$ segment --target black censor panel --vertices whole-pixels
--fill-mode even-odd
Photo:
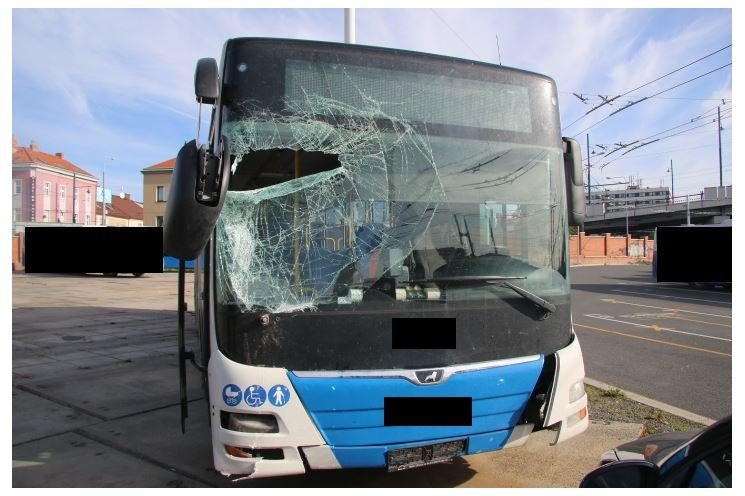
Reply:
[[[472,397],[384,397],[384,426],[472,426]]]
[[[732,283],[732,227],[712,225],[713,226],[661,226],[657,228],[656,237],[655,269],[658,282],[721,283]]]
[[[456,349],[456,318],[392,318],[392,349]]]
[[[163,273],[163,236],[161,227],[26,227],[25,232],[25,257],[24,264],[26,273],[159,273]]]

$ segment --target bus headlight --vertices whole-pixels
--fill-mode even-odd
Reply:
[[[573,403],[580,399],[585,395],[584,382],[585,381],[581,380],[576,382],[570,387],[569,392],[569,403]]]

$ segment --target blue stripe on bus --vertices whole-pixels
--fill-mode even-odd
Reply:
[[[325,377],[321,378],[299,377],[290,372],[289,377],[300,399],[326,441],[330,445],[343,467],[385,466],[385,452],[390,449],[440,442],[448,439],[469,438],[469,453],[500,449],[520,418],[538,379],[543,363],[543,357],[531,362],[459,373],[440,384],[424,386],[416,385],[403,378]],[[473,398],[473,418],[471,426],[384,426],[383,402],[385,397],[441,397],[464,396]]]

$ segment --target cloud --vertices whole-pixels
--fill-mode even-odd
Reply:
[[[95,163],[113,148],[132,155],[143,167],[175,155],[179,145],[193,136],[196,128],[196,107],[193,92],[193,73],[196,59],[207,56],[219,58],[226,38],[242,36],[275,37],[343,41],[343,9],[283,9],[198,10],[112,9],[96,10],[14,9],[13,18],[14,131],[22,141],[33,137],[85,162]],[[619,94],[720,47],[731,41],[731,15],[729,10],[569,9],[438,9],[435,14],[429,9],[357,9],[357,42],[498,63],[497,34],[504,64],[549,75],[558,82],[562,120],[565,125],[589,109],[570,93]],[[700,113],[700,108],[717,102],[654,99],[622,113],[590,131],[593,143],[607,143],[652,134]],[[716,76],[685,87],[669,96],[730,97],[731,82],[726,69]],[[629,170],[656,177],[661,166],[651,158],[616,162],[608,175],[628,175]],[[701,72],[702,64],[648,88],[653,91]],[[708,161],[706,148],[681,153],[681,171],[686,160]],[[608,114],[604,108],[569,129],[571,135]],[[678,148],[705,147],[706,135],[683,138]],[[638,151],[646,155],[672,148],[675,139]],[[691,170],[704,169],[693,163]],[[135,174],[131,183],[141,181]]]

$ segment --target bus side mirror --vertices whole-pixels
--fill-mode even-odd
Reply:
[[[198,60],[195,72],[195,92],[197,101],[201,103],[210,104],[214,104],[219,95],[219,87],[218,66],[215,58],[203,58]]]
[[[569,138],[563,138],[564,146],[564,165],[567,197],[568,217],[568,223],[571,225],[583,226],[585,215],[585,202],[583,176],[583,168],[580,145],[576,140]]]
[[[225,137],[220,142],[219,153],[215,155],[203,145],[197,148],[195,139],[182,146],[177,156],[172,178],[170,191],[164,219],[163,240],[164,254],[182,260],[192,260],[197,258],[209,239],[216,224],[224,202],[230,177],[230,155]]]

